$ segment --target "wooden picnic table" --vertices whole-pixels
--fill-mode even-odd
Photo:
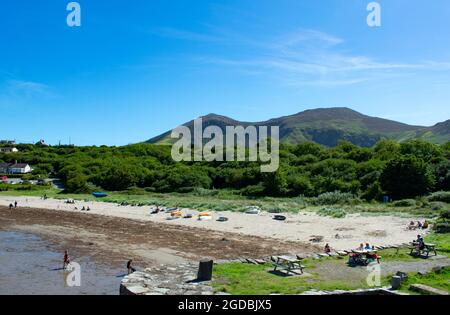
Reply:
[[[353,255],[354,254],[351,259],[352,259],[355,264],[360,264],[365,265],[365,266],[369,264],[370,257],[377,253],[377,250],[352,250]]]
[[[306,266],[301,265],[301,260],[286,256],[278,256],[273,264],[274,266],[274,271],[277,271],[277,268],[285,270],[287,274],[292,273],[297,270],[300,270],[301,274],[303,274],[303,270]]]
[[[424,243],[424,248],[422,249],[418,249],[417,247],[418,243],[416,242],[412,242],[410,247],[408,248],[411,250],[410,255],[416,254],[420,256],[421,255],[425,253],[426,253],[426,257],[429,257],[430,252],[433,252],[435,257],[436,256],[437,256],[436,244],[430,244]]]

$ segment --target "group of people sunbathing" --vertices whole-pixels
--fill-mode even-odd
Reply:
[[[81,210],[82,211],[91,211],[91,210],[89,206],[87,207],[83,206]],[[76,208],[75,206],[74,210],[78,210],[77,206]]]
[[[164,212],[163,208],[162,210],[158,205],[151,213],[152,214],[158,214],[160,212]]]
[[[430,224],[426,221],[424,221],[424,223],[419,222],[421,221],[416,221],[418,222],[411,221],[407,227],[408,230],[424,229],[428,229],[429,225]]]
[[[13,203],[10,203],[9,205],[9,209],[12,210],[14,208],[18,208],[18,203],[16,200],[13,205]]]

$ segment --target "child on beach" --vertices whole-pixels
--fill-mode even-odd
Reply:
[[[127,266],[128,274],[134,273],[136,270],[137,269],[133,268],[132,264],[133,260],[129,260],[127,263]]]
[[[68,250],[65,250],[64,254],[64,258],[63,269],[65,270],[70,263],[70,258],[68,252]]]

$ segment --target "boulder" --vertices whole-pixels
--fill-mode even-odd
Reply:
[[[449,295],[449,292],[431,287],[426,285],[420,284],[413,284],[410,286],[410,290],[424,294],[439,295]]]

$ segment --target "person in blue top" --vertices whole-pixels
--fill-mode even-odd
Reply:
[[[367,250],[371,250],[372,249],[369,243],[366,243],[366,245],[364,249]]]

